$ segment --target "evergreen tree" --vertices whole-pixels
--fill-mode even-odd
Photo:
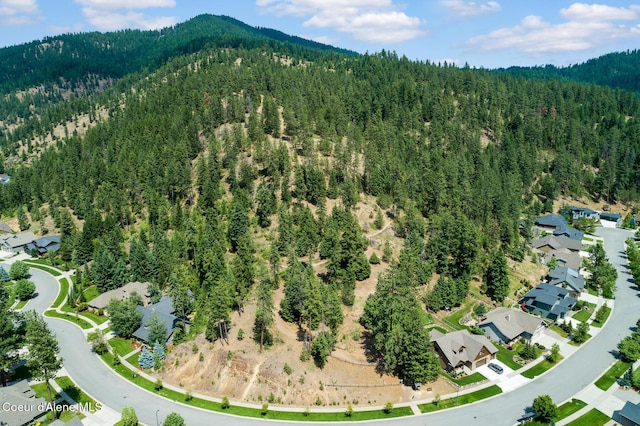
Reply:
[[[492,256],[485,275],[485,285],[487,294],[494,300],[501,303],[507,297],[509,290],[509,286],[508,267],[505,255],[502,250],[497,250]]]
[[[270,346],[273,342],[273,338],[269,328],[273,325],[274,306],[273,299],[273,282],[269,280],[264,279],[259,282],[256,293],[256,303],[257,301],[256,313],[254,325],[254,340],[259,343],[261,352],[265,345]]]
[[[158,316],[157,312],[154,311],[145,324],[145,326],[148,331],[148,341],[153,342],[162,342],[164,343],[167,339],[167,330],[165,322]]]
[[[160,360],[164,360],[165,356],[165,350],[164,346],[159,342],[161,341],[156,340],[153,347],[153,354],[155,358]]]
[[[143,369],[149,369],[153,367],[154,365],[154,355],[150,352],[143,346],[142,350],[138,358],[138,362],[140,367]]]
[[[0,383],[3,387],[7,385],[8,375],[8,371],[15,361],[14,356],[14,351],[18,349],[20,341],[20,337],[17,332],[16,328],[16,324],[17,319],[14,313],[9,308],[13,301],[9,299],[9,294],[5,285],[0,285]]]
[[[62,367],[62,360],[59,356],[59,346],[54,334],[50,330],[44,319],[34,311],[29,311],[26,316],[26,340],[28,352],[27,359],[27,367],[30,369],[32,377],[37,380],[41,380],[45,382],[47,390],[47,398],[49,403],[53,403],[52,393],[50,380],[56,377],[57,373]],[[52,418],[56,419],[56,411],[52,408],[51,412]]]
[[[123,300],[111,299],[107,307],[107,311],[112,329],[114,332],[123,337],[131,336],[140,325],[141,323],[142,315],[136,308],[136,303],[131,299]]]

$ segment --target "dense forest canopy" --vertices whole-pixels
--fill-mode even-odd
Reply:
[[[131,280],[150,281],[184,303],[184,316],[194,311],[192,332],[204,331],[209,339],[216,338],[230,314],[254,293],[261,309],[255,333],[261,345],[269,345],[273,288],[284,284],[284,299],[279,307],[282,317],[311,331],[334,335],[345,317],[340,305],[353,305],[355,287],[372,273],[363,249],[368,245],[355,213],[362,195],[375,197],[379,210],[394,219],[395,234],[405,239],[404,248],[367,303],[361,322],[374,337],[380,361],[387,369],[411,381],[431,380],[437,365],[432,355],[414,354],[418,339],[424,345],[427,337],[408,332],[424,325],[424,308],[418,303],[420,290],[438,273],[437,285],[424,301],[433,311],[464,301],[472,278],[486,276],[487,263],[504,264],[504,255],[522,260],[526,246],[518,231],[520,220],[552,209],[553,200],[562,195],[627,202],[636,200],[640,169],[640,100],[632,92],[568,81],[533,79],[501,73],[411,61],[388,52],[355,56],[266,30],[252,29],[227,18],[200,17],[191,22],[189,32],[181,26],[156,32],[129,31],[56,37],[36,62],[27,62],[24,69],[4,69],[0,85],[7,92],[54,83],[54,76],[85,81],[95,74],[115,79],[112,87],[99,94],[83,93],[66,102],[52,95],[23,114],[24,100],[15,94],[2,115],[16,125],[4,127],[0,142],[11,181],[0,187],[0,209],[5,216],[27,210],[34,221],[51,215],[62,236],[60,257],[92,266],[75,285],[95,284],[100,291],[116,288]],[[58,123],[75,122],[85,113],[91,118],[85,135],[75,131],[51,138]],[[41,42],[0,51],[11,64],[13,55],[42,47]],[[70,46],[83,52],[66,72],[62,67]],[[326,260],[327,273],[318,274],[312,267],[317,260]],[[33,79],[34,68],[44,70],[45,80]],[[122,57],[137,57],[123,69]],[[191,291],[196,303],[187,303]],[[214,33],[208,22],[218,23]]]
[[[608,86],[640,93],[640,82],[637,75],[637,71],[640,66],[640,51],[636,49],[623,52],[616,52],[607,54],[597,58],[591,59],[586,62],[565,67],[558,67],[550,65],[535,67],[512,67],[496,70],[500,72],[506,72],[513,75],[531,78],[571,80]]]

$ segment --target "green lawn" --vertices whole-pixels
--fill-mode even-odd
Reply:
[[[575,398],[559,406],[558,407],[557,414],[554,420],[557,421],[561,420],[577,412],[588,404]]]
[[[63,302],[66,296],[68,295],[69,291],[70,284],[67,278],[64,278],[59,281],[60,283],[60,290],[57,297],[53,303],[51,308],[56,308],[60,306]]]
[[[609,422],[611,418],[605,414],[594,408],[585,414],[571,422],[566,425],[568,426],[602,426]]]
[[[19,310],[23,309],[26,305],[28,303],[29,299],[25,300],[22,300],[15,305],[14,310],[18,311]]]
[[[470,393],[461,395],[440,401],[436,404],[434,402],[418,405],[418,407],[422,413],[432,412],[461,405],[467,404],[482,400],[502,393],[501,388],[497,385],[492,385],[492,386]]]
[[[120,337],[115,337],[108,340],[108,342],[116,353],[122,356],[128,355],[130,353],[135,349],[132,345],[129,339],[125,339]]]
[[[605,312],[605,314],[601,322],[596,320],[592,321],[591,326],[601,328],[604,324],[608,318],[611,312],[611,308],[607,306],[603,306],[603,307],[599,309],[603,309],[603,312]]]
[[[549,327],[549,328],[561,336],[561,337],[566,338],[568,337],[568,333],[561,329],[557,324],[554,324]]]
[[[80,315],[85,317],[91,320],[97,324],[99,325],[104,323],[104,322],[108,321],[108,317],[104,315],[100,316],[97,315],[91,312],[85,311],[79,313]]]
[[[79,326],[84,329],[89,329],[93,326],[87,322],[80,317],[76,318],[75,314],[65,313],[67,314],[61,314],[52,310],[48,310],[45,312],[45,316],[63,319],[71,322]]]
[[[454,378],[448,375],[446,375],[447,378],[460,386],[464,386],[473,383],[479,382],[484,380],[487,378],[478,372],[474,372],[476,373],[459,378]]]
[[[572,318],[578,321],[584,322],[588,321],[592,314],[592,310],[584,309],[583,309],[573,314]]]
[[[522,366],[513,360],[514,355],[517,355],[517,351],[515,349],[510,351],[505,347],[499,344],[495,345],[498,350],[497,359],[506,365],[514,370],[519,370]]]
[[[470,328],[465,326],[461,324],[460,325],[460,321],[465,315],[470,313],[471,311],[470,309],[473,303],[467,303],[452,314],[444,318],[443,321],[457,330],[469,329]]]
[[[138,366],[139,364],[139,357],[141,352],[137,352],[130,356],[131,357],[126,358],[126,361],[130,363],[130,364],[134,366]]]
[[[45,400],[49,401],[46,385],[43,381],[42,383],[38,383],[31,386],[37,397],[41,397],[47,399]],[[51,387],[52,396],[53,400],[54,401],[60,397],[60,395]]]
[[[629,368],[631,364],[620,360],[617,360],[615,364],[608,369],[595,383],[598,388],[604,391],[608,390],[617,380]]]
[[[595,296],[599,296],[598,291],[595,289],[591,288],[587,288],[587,292],[591,295]]]
[[[96,412],[96,402],[92,398],[87,395],[80,389],[66,376],[62,376],[55,379],[58,384],[69,397],[78,403],[90,407],[91,412]]]
[[[531,379],[542,374],[548,370],[554,367],[557,363],[553,363],[548,360],[549,359],[545,359],[532,367],[521,373],[521,375],[527,378]]]
[[[98,296],[100,294],[95,285],[94,285],[85,289],[83,293],[87,302],[92,300]]]
[[[287,420],[299,422],[306,421],[357,421],[392,418],[413,415],[411,407],[403,407],[395,408],[388,414],[380,410],[354,411],[352,416],[348,417],[342,412],[333,413],[295,412],[286,412],[269,409],[266,415],[262,415],[260,409],[234,406],[232,401],[230,408],[223,409],[221,403],[198,398],[186,399],[186,395],[180,392],[164,388],[159,391],[155,390],[154,383],[141,377],[123,365],[119,365],[113,369],[126,379],[151,392],[156,393],[166,398],[199,408],[253,418],[263,418],[277,420]],[[101,356],[108,365],[113,365],[113,354],[107,353]]]
[[[580,346],[588,341],[592,336],[589,334],[587,334],[587,336],[584,342],[579,343],[574,341],[573,339],[568,342],[570,344],[573,346],[579,347]]]

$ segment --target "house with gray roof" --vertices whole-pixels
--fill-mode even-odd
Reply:
[[[34,392],[25,379],[6,387],[0,387],[0,421],[0,425],[5,426],[22,426],[30,424],[47,413],[46,407],[47,401],[43,398],[36,397]],[[22,407],[22,410],[6,410],[1,407],[6,404],[10,406]]]
[[[572,251],[577,252],[581,249],[582,245],[581,241],[561,236],[547,235],[541,238],[537,238],[532,240],[531,244],[533,248],[538,250],[541,252],[548,252],[553,250],[566,249]]]
[[[175,309],[174,310],[172,299],[165,296],[158,303],[147,306],[137,306],[136,310],[142,314],[141,326],[133,333],[133,336],[149,344],[154,344],[149,339],[149,329],[148,324],[153,315],[155,315],[164,323],[166,333],[165,342],[159,342],[164,343],[169,340],[176,326],[179,321],[178,317],[174,315]]]
[[[584,236],[584,232],[569,226],[559,226],[553,231],[553,235],[557,237],[565,237],[574,240],[581,241]]]
[[[586,283],[584,279],[577,270],[563,266],[558,266],[550,271],[547,277],[548,283],[552,285],[561,287],[569,290],[569,295],[572,297],[577,299],[586,286]]]
[[[441,366],[445,371],[450,372],[454,371],[470,373],[478,367],[486,364],[496,358],[497,349],[486,336],[472,334],[465,330],[460,330],[445,334],[433,328],[430,332],[430,341],[432,342],[441,362]]]
[[[23,251],[26,245],[36,240],[36,236],[31,232],[23,232],[25,233],[14,234],[10,234],[0,235],[0,249],[11,252],[16,252]]]
[[[543,263],[548,265],[550,263],[555,259],[560,266],[565,266],[572,269],[579,270],[582,266],[582,259],[579,253],[565,249],[558,250],[554,250],[546,252],[543,252]]]
[[[539,227],[547,229],[556,229],[557,227],[566,226],[568,225],[565,218],[563,216],[556,214],[549,214],[536,219],[534,223]]]
[[[597,221],[600,219],[600,213],[592,209],[586,207],[582,207],[570,206],[570,211],[572,216],[572,220],[577,221],[575,220],[586,219]]]
[[[546,283],[543,283],[526,293],[521,301],[522,308],[526,311],[554,321],[562,319],[578,301],[569,295],[569,290]]]
[[[48,253],[57,253],[60,247],[60,235],[53,235],[40,238],[26,244],[24,249],[25,253],[32,255],[34,254],[37,256],[42,256]]]
[[[539,316],[532,315],[517,309],[503,307],[499,307],[486,314],[485,319],[477,324],[485,333],[485,335],[493,341],[501,342],[505,344],[511,344],[523,338],[533,343],[543,332],[545,328],[545,323]]]
[[[13,234],[14,232],[14,231],[10,226],[8,223],[0,223],[0,233]]]
[[[615,213],[605,213],[603,212],[600,216],[601,224],[606,225],[602,222],[604,221],[608,223],[613,225],[618,226],[622,223],[622,218],[621,214]]]
[[[119,288],[105,292],[93,299],[87,302],[88,306],[94,309],[105,309],[111,299],[124,300],[130,297],[134,292],[141,296],[144,303],[148,298],[148,287],[150,283],[146,282],[131,282]]]
[[[615,421],[624,426],[640,426],[640,404],[635,404],[629,401],[626,401],[622,409],[614,411],[612,418]]]

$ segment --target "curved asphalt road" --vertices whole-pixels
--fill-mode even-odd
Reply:
[[[630,275],[625,268],[624,239],[634,236],[632,232],[620,229],[598,228],[597,234],[604,238],[606,251],[610,261],[618,269],[619,277],[615,308],[603,332],[588,341],[580,350],[544,375],[515,390],[475,404],[425,415],[385,420],[385,424],[420,426],[427,424],[431,426],[513,425],[537,395],[549,394],[555,402],[560,403],[570,398],[601,375],[615,360],[613,352],[621,338],[628,334],[640,315],[640,299],[634,285],[629,282]],[[66,369],[77,384],[97,400],[117,411],[128,405],[133,405],[141,422],[151,425],[156,424],[156,410],[160,410],[158,417],[161,421],[171,412],[180,412],[188,425],[224,424],[228,426],[243,425],[260,422],[256,420],[200,410],[164,399],[135,386],[120,377],[91,352],[80,329],[72,324],[61,320],[47,319],[51,328],[57,335]],[[54,279],[45,273],[32,269],[32,276],[40,296],[30,302],[26,309],[35,309],[42,313],[55,297],[57,285]],[[292,423],[270,421],[283,425]],[[50,288],[55,288],[53,295]]]

